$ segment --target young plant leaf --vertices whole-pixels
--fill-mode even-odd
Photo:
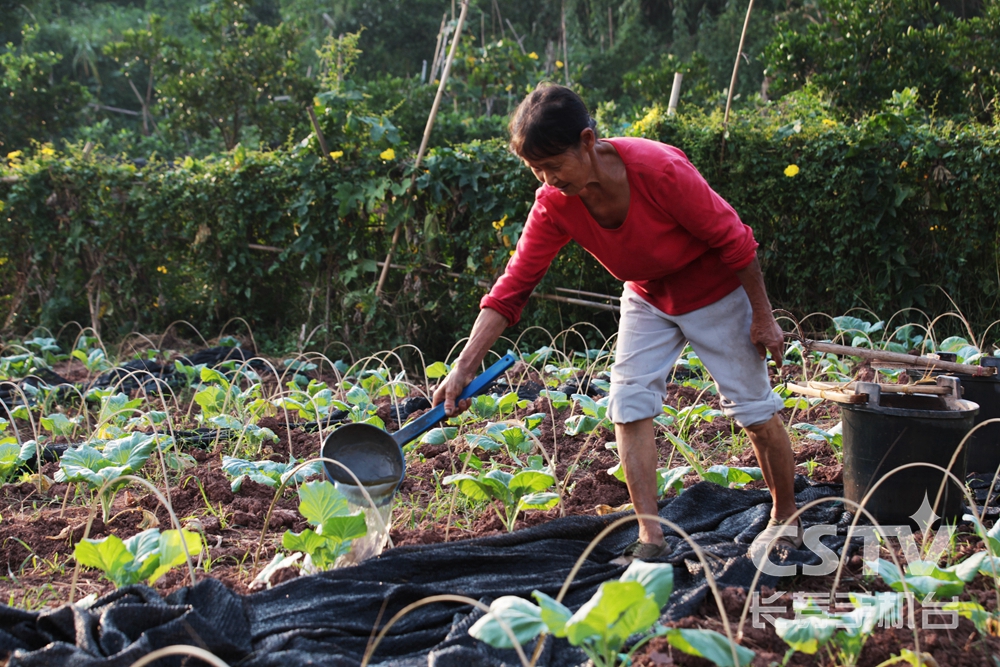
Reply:
[[[468,631],[470,635],[494,647],[511,649],[515,647],[510,637],[501,624],[501,622],[507,626],[519,644],[523,645],[535,639],[546,628],[540,608],[525,599],[514,596],[501,596],[490,605],[490,611],[474,623]]]
[[[672,629],[667,632],[666,638],[671,645],[687,654],[707,659],[720,667],[742,667],[750,664],[755,656],[755,652],[739,645],[735,646],[739,664],[735,665],[733,661],[733,654],[730,641],[723,635],[714,631],[701,629]]]

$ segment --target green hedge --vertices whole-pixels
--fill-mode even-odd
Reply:
[[[471,326],[483,288],[475,283],[495,279],[517,239],[536,186],[529,172],[497,142],[474,143],[432,151],[420,172],[415,191],[407,194],[410,158],[361,143],[334,161],[321,158],[313,142],[279,152],[236,151],[216,158],[144,165],[71,147],[64,153],[40,146],[30,155],[8,156],[0,189],[0,316],[6,336],[42,324],[53,329],[71,320],[99,323],[104,334],[159,330],[181,318],[213,334],[232,317],[246,317],[258,336],[286,348],[311,333],[319,344],[344,342],[357,353],[410,342],[439,357]],[[933,315],[951,309],[952,298],[979,332],[995,319],[1000,269],[997,232],[1000,207],[999,138],[997,128],[936,125],[914,111],[904,92],[884,112],[845,126],[812,101],[790,99],[733,120],[725,143],[719,117],[665,116],[655,107],[628,130],[680,146],[715,187],[756,231],[773,303],[800,315],[817,310],[839,315],[860,305],[887,317],[901,307],[920,307]],[[562,253],[539,290],[564,287],[614,295],[619,288],[597,263],[573,246]],[[613,314],[534,299],[522,327],[538,324],[555,332],[576,321],[590,320],[609,333],[614,329]],[[405,229],[394,260],[407,270],[392,270],[384,298],[375,299],[376,260],[382,261],[396,224]]]

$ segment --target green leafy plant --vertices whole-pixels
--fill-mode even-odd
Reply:
[[[872,340],[871,335],[883,330],[884,322],[880,321],[874,323],[870,323],[855,317],[846,315],[832,318],[837,337],[850,337],[850,345],[856,347],[866,347],[873,348],[877,346],[877,342]]]
[[[202,386],[194,395],[194,400],[201,408],[200,419],[204,421],[219,416],[234,412],[242,419],[248,421],[257,417],[268,404],[261,396],[260,383],[252,381],[256,374],[249,375],[252,371],[245,369],[240,373],[235,374],[232,382],[220,371],[202,366],[199,373]],[[248,389],[242,390],[237,382],[240,376],[251,378]]]
[[[583,414],[571,416],[565,420],[565,434],[571,436],[591,433],[599,429],[611,429],[611,423],[607,415],[607,409],[608,397],[603,397],[596,401],[587,395],[579,394],[573,394],[571,398],[576,405],[580,408]]]
[[[712,422],[716,418],[724,415],[723,411],[711,408],[708,404],[696,404],[678,408],[667,405],[663,405],[663,414],[654,418],[654,422],[665,428],[673,426],[677,437],[685,441],[689,439],[693,428],[700,422]]]
[[[231,480],[231,488],[234,493],[239,492],[244,479],[248,478],[258,483],[271,487],[275,487],[284,482],[288,481],[291,471],[300,463],[293,456],[287,464],[268,460],[260,461],[252,461],[230,456],[222,456],[222,470]],[[291,478],[292,483],[300,483],[310,476],[323,473],[320,461],[315,461],[298,470]]]
[[[323,421],[328,418],[332,409],[349,409],[345,404],[334,400],[333,393],[328,387],[326,383],[316,380],[309,380],[304,389],[300,389],[298,384],[294,381],[287,384],[291,390],[288,396],[281,397],[273,401],[276,407],[287,409],[296,410],[301,418],[310,421]]]
[[[121,438],[125,433],[125,428],[134,412],[142,406],[142,398],[130,399],[126,393],[109,391],[105,393],[88,394],[99,399],[101,405],[98,416],[98,422],[99,426],[96,432],[97,437],[103,439]]]
[[[26,463],[37,455],[37,443],[33,440],[26,441],[22,445],[18,445],[15,437],[3,435],[8,425],[7,420],[0,418],[0,483],[8,483],[16,472],[22,468]]]
[[[107,482],[120,476],[132,474],[143,467],[159,440],[165,443],[171,439],[136,432],[127,436],[105,443],[101,450],[86,444],[74,449],[67,450],[60,459],[60,469],[53,478],[58,482],[85,482],[92,490],[98,490]],[[116,492],[125,482],[120,481],[109,486],[100,497],[105,523],[110,519],[111,504]]]
[[[792,426],[797,430],[805,432],[805,437],[811,440],[824,441],[828,443],[834,451],[838,458],[842,456],[843,444],[842,426],[839,424],[829,430],[825,430],[813,424],[807,423],[797,423]]]
[[[960,563],[942,568],[932,561],[919,560],[909,561],[901,574],[895,565],[883,558],[865,563],[894,591],[903,592],[905,580],[906,589],[923,599],[930,597],[940,599],[955,597],[962,593],[965,585],[974,579],[988,554],[984,552],[978,552]]]
[[[185,546],[189,555],[193,557],[201,553],[202,541],[198,533],[182,529],[161,531],[156,527],[139,533],[125,540],[113,535],[100,539],[84,539],[77,543],[74,549],[74,556],[81,565],[101,570],[106,578],[118,588],[145,581],[151,585],[172,568],[182,564],[186,561]]]
[[[83,418],[81,414],[71,419],[66,417],[66,415],[57,412],[44,417],[39,420],[42,427],[54,436],[59,435],[70,437]]]
[[[570,406],[571,402],[564,392],[546,389],[539,392],[539,396],[549,399],[554,409],[559,410]]]
[[[522,424],[513,425],[505,422],[495,423],[489,422],[483,429],[482,433],[465,434],[466,441],[474,447],[478,447],[487,451],[493,451],[505,447],[510,453],[529,453],[535,445],[531,437],[539,437],[541,432],[537,425],[546,417],[543,413],[526,416]]]
[[[527,510],[547,510],[559,503],[559,494],[545,491],[556,483],[555,477],[546,470],[528,469],[512,474],[503,470],[494,468],[476,475],[463,473],[450,475],[441,480],[443,484],[454,484],[466,496],[474,500],[490,502],[508,531],[513,531],[518,513]],[[497,504],[502,505],[503,512],[498,508]]]
[[[76,349],[71,352],[72,357],[83,363],[88,372],[93,374],[103,372],[112,367],[106,356],[104,350],[98,347],[91,349]]]
[[[68,358],[68,355],[61,353],[61,349],[56,339],[49,337],[36,337],[22,341],[24,346],[36,354],[41,355],[47,365],[51,367],[53,365]]]
[[[282,545],[290,551],[300,551],[307,554],[316,568],[325,569],[335,564],[337,558],[349,552],[352,540],[365,536],[367,531],[364,515],[359,512],[351,515],[347,499],[329,482],[325,480],[303,484],[299,489],[299,511],[315,528],[296,533],[287,530],[282,536]]]
[[[571,645],[581,647],[596,667],[611,667],[630,664],[632,655],[653,637],[664,636],[673,646],[686,653],[708,659],[717,665],[733,666],[732,647],[724,636],[708,630],[668,629],[658,624],[661,609],[668,601],[673,589],[673,567],[668,564],[652,564],[637,560],[632,562],[619,579],[602,584],[591,598],[574,613],[564,605],[540,591],[533,592],[537,605],[516,596],[502,596],[491,604],[489,613],[477,621],[469,630],[470,635],[497,648],[513,648],[514,644],[504,627],[510,630],[518,644],[526,644],[543,633],[566,639]],[[755,652],[740,646],[735,646],[740,666],[749,665]],[[626,653],[622,653],[629,637],[642,634],[642,638],[635,642]]]
[[[859,595],[851,594],[852,610],[844,613],[832,613],[818,606],[812,597],[795,601],[796,618],[792,619],[778,618],[775,622],[775,632],[791,647],[785,661],[796,651],[812,655],[825,648],[833,664],[848,666],[855,665],[868,638],[881,620],[890,623],[902,613],[902,596],[895,593],[878,593],[874,595]]]
[[[752,481],[758,481],[763,479],[762,470],[758,467],[731,467],[723,465],[715,465],[706,469],[702,475],[702,479],[728,488],[741,488]]]

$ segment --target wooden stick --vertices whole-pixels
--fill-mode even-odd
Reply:
[[[941,386],[934,384],[899,384],[879,383],[881,393],[894,393],[911,395],[916,394],[951,396],[953,392],[952,387]],[[812,381],[807,386],[820,390],[831,391],[856,392],[855,383],[851,382],[846,384],[831,383]]]
[[[332,160],[334,159],[330,156],[330,152],[319,124],[312,105],[311,104],[307,107],[307,111],[314,129],[316,133],[319,144],[325,158]]]
[[[796,393],[817,398],[821,398],[839,403],[850,404],[855,404],[866,403],[868,399],[868,394],[849,394],[838,391],[818,389],[787,382],[786,387],[790,390]]]
[[[962,373],[982,377],[994,375],[995,368],[950,362],[918,356],[849,346],[815,341],[802,340],[804,347],[808,350],[858,357],[874,361],[882,361],[958,373]]]
[[[448,56],[440,79],[440,83],[430,112],[415,162],[410,187],[414,185],[421,162],[428,145],[430,136],[449,76],[452,63],[460,40],[462,28],[468,11],[469,0],[463,0],[461,10]],[[380,297],[388,272],[390,262],[399,238],[402,227],[402,222],[396,227],[376,288],[376,297]]]

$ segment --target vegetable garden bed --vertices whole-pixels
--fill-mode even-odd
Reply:
[[[315,461],[324,435],[345,421],[366,421],[392,430],[427,407],[428,387],[448,370],[443,362],[422,365],[417,373],[405,373],[392,352],[349,363],[313,354],[285,360],[259,359],[230,346],[182,357],[182,351],[148,348],[118,355],[129,370],[116,372],[99,341],[82,336],[66,356],[54,340],[37,337],[6,349],[0,361],[6,409],[0,466],[6,482],[0,489],[0,556],[7,565],[0,592],[10,607],[34,611],[113,592],[118,584],[147,583],[166,596],[200,579],[214,578],[239,595],[264,590],[346,560],[351,541],[359,536],[359,520],[334,498]],[[407,446],[407,472],[393,503],[388,550],[504,535],[569,517],[613,516],[629,501],[603,406],[610,357],[605,349],[564,351],[554,344],[529,353],[465,413]],[[861,630],[829,630],[847,609],[792,609],[792,592],[829,594],[836,577],[829,575],[770,579],[747,596],[748,581],[720,593],[731,632],[742,625],[742,645],[756,652],[753,664],[880,664],[916,648],[912,629],[892,626],[896,618],[861,619]],[[758,494],[764,486],[745,436],[721,414],[713,386],[696,356],[689,349],[677,364],[659,424],[660,476],[666,512],[699,482],[699,492]],[[989,575],[987,551],[1000,555],[996,531],[984,526],[980,535],[963,523],[936,562],[941,567],[982,560],[956,580],[953,572],[938,568],[907,582],[907,589],[933,579],[927,605],[958,596],[954,627],[919,630],[920,648],[943,665],[985,664],[998,653],[996,577]],[[800,488],[841,482],[837,406],[789,396],[782,416],[791,427]],[[872,371],[820,353],[804,354],[792,344],[782,374],[773,377],[777,392],[788,379],[844,379]],[[633,655],[636,665],[709,664],[682,651],[700,642],[665,630]],[[897,590],[890,572],[867,573],[856,549],[836,583],[839,591],[865,595]],[[715,600],[707,594],[693,615],[668,620],[674,630],[699,628],[728,634]],[[881,558],[904,555],[905,545],[885,542]],[[759,601],[773,598],[769,620],[760,624]],[[533,481],[515,494],[509,476],[519,474]],[[775,632],[776,618],[797,619],[796,624]],[[839,317],[840,334],[854,330]],[[913,604],[915,618],[922,618],[924,606]],[[507,490],[486,480],[507,479]],[[978,352],[966,344],[965,358]]]

